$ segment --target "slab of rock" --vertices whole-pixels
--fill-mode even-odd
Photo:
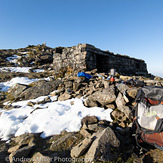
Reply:
[[[8,153],[10,153],[14,152],[19,149],[21,145],[17,145],[8,149]]]
[[[53,159],[47,156],[45,156],[39,152],[38,152],[34,154],[31,160],[34,162],[32,163],[50,163],[52,160]]]
[[[82,126],[83,124],[87,125],[91,124],[95,124],[99,122],[98,118],[95,116],[87,116],[83,118],[81,122]]]
[[[117,85],[117,88],[122,94],[130,88],[126,85],[122,83],[121,83]]]
[[[18,161],[15,161],[16,159],[19,160],[22,158],[27,158],[30,152],[32,151],[33,147],[34,146],[26,146],[24,147],[19,149],[14,152],[12,152],[9,156],[10,163],[13,163]]]
[[[71,96],[73,95],[65,93],[60,96],[58,98],[59,101],[64,101],[69,99],[73,97]]]
[[[107,127],[106,129],[102,130],[100,130],[96,133],[91,136],[97,137],[96,138],[93,142],[85,156],[85,160],[86,162],[97,161],[107,162],[108,161],[114,161],[118,158],[120,145],[120,141],[117,138],[115,134],[111,128]]]
[[[84,105],[87,107],[98,107],[98,105],[96,101],[92,101],[92,100],[88,98],[88,99],[84,101]]]
[[[135,99],[136,95],[137,95],[138,89],[136,88],[131,88],[127,90],[127,93],[129,96],[130,97],[134,99]]]
[[[115,101],[118,108],[124,106],[125,106],[126,102],[123,97],[122,93],[119,92],[118,97],[116,99],[116,101]]]
[[[32,99],[34,99],[41,96],[45,96],[51,94],[49,93],[57,89],[59,85],[62,82],[58,80],[59,81],[55,80],[57,81],[49,82],[41,83],[41,84],[37,86],[31,87],[22,92],[19,96],[19,98],[21,98],[25,100]]]
[[[114,86],[110,86],[109,88],[103,89],[94,93],[88,97],[88,101],[90,101],[86,104],[89,106],[89,102],[92,101],[97,103],[98,102],[101,106],[105,106],[115,101],[116,99],[115,90]]]
[[[130,118],[131,114],[131,109],[127,106],[120,106],[122,107],[118,107],[118,111],[119,110],[125,114],[125,115],[129,120],[131,117]]]
[[[72,148],[71,152],[71,156],[72,158],[76,158],[82,156],[84,153],[89,147],[93,141],[95,139],[92,137],[86,137],[83,141],[76,146]]]
[[[111,112],[112,119],[117,120],[121,122],[128,120],[127,119],[127,118],[124,113],[118,110],[119,111],[113,110],[115,111]]]
[[[64,143],[66,141],[71,138],[71,137],[75,135],[75,133],[66,133],[68,134],[64,135],[56,141],[55,142],[51,144],[50,149],[50,150],[54,151],[53,150],[59,146],[60,146],[60,144]]]
[[[12,98],[16,99],[21,93],[29,87],[28,85],[20,84],[16,83],[18,84],[14,84],[8,91],[8,93],[7,98],[12,99]]]

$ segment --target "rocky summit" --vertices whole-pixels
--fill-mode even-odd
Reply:
[[[94,108],[97,110],[102,108],[106,111],[111,109],[111,114],[106,116],[111,117],[111,121],[104,119],[100,119],[99,116],[87,115],[81,119],[79,131],[68,131],[64,130],[57,134],[50,135],[46,137],[42,136],[44,131],[31,133],[26,133],[19,135],[15,135],[17,128],[13,126],[14,130],[7,135],[9,139],[5,140],[1,134],[0,149],[0,162],[74,162],[156,162],[160,163],[163,162],[163,151],[152,148],[147,151],[142,151],[137,145],[133,136],[132,129],[132,124],[134,116],[135,99],[139,89],[146,85],[150,85],[163,86],[163,79],[152,75],[148,74],[145,62],[141,60],[131,58],[127,56],[116,55],[109,52],[105,52],[88,44],[80,44],[76,46],[66,48],[62,47],[52,48],[48,47],[44,44],[35,46],[30,44],[27,48],[0,50],[0,115],[0,121],[3,117],[4,111],[7,115],[12,111],[16,112],[21,107],[18,103],[27,100],[27,107],[31,110],[28,116],[24,109],[24,116],[20,117],[22,125],[26,120],[29,115],[33,115],[37,117],[38,113],[44,114],[44,110],[49,106],[51,102],[64,102],[72,99],[70,105],[73,106],[75,99],[82,99],[84,107],[89,109]],[[13,83],[17,77],[23,77],[27,79],[34,80],[28,84],[19,82]],[[116,71],[114,77],[115,81],[110,81],[110,69],[115,67]],[[92,76],[89,79],[85,76],[78,76],[78,72],[83,72]],[[37,130],[37,126],[32,126],[31,131]],[[33,100],[41,97],[45,97],[39,101]],[[45,116],[41,116],[40,123],[44,120]],[[57,110],[56,114],[62,114],[61,110]],[[78,113],[79,118],[82,113]],[[53,124],[50,129],[53,130]],[[23,66],[26,71],[22,70]],[[71,119],[75,118],[72,115]],[[10,84],[6,84],[10,81]],[[72,126],[77,124],[71,124]]]

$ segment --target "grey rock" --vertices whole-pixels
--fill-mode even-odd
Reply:
[[[19,149],[14,152],[13,152],[9,155],[9,159],[11,163],[17,162],[16,159],[19,160],[22,158],[27,158],[30,152],[32,151],[33,147],[34,146],[26,146],[24,147],[23,147]]]
[[[8,98],[12,98],[16,99],[21,93],[29,87],[28,85],[20,84],[16,83],[18,84],[13,85],[8,91],[7,99]]]
[[[31,159],[33,162],[34,163],[48,163],[52,162],[53,159],[47,156],[45,156],[39,152],[38,152],[34,154]]]
[[[61,95],[58,97],[59,102],[60,101],[64,101],[69,99],[72,98],[72,95],[65,93]]]
[[[127,118],[124,113],[118,110],[118,111],[115,110],[111,112],[112,119],[114,119],[114,120],[122,122],[127,120]]]
[[[95,124],[99,122],[98,118],[95,116],[87,116],[83,118],[81,122],[82,126],[84,123],[86,126],[90,124]]]
[[[120,145],[120,143],[115,134],[111,128],[107,127],[106,129],[102,130],[100,130],[96,133],[91,136],[96,138],[93,142],[85,156],[85,160],[86,162],[97,161],[104,161],[102,162],[111,161],[115,161],[118,157]]]
[[[125,114],[125,115],[128,119],[132,118],[131,111],[130,107],[126,106],[121,106],[123,107],[118,107],[118,111],[119,110]]]
[[[122,83],[118,84],[117,83],[117,88],[122,94],[130,88],[126,85]]]
[[[91,135],[92,134],[88,131],[87,127],[85,128],[80,129],[80,134],[84,136],[85,137],[90,137]]]
[[[115,91],[114,86],[110,86],[109,88],[103,89],[100,91],[98,91],[89,96],[88,99],[89,101],[98,102],[101,106],[105,106],[115,101],[116,99]],[[84,102],[89,106],[89,102],[87,103],[88,102]]]
[[[129,96],[130,97],[134,99],[135,99],[136,96],[138,91],[138,88],[131,88],[127,90],[127,93]]]
[[[73,89],[74,91],[78,91],[81,86],[81,83],[73,83]]]
[[[20,98],[25,100],[29,99],[33,99],[41,96],[45,96],[51,94],[49,93],[57,89],[59,85],[62,82],[59,80],[57,80],[52,82],[41,83],[41,84],[37,86],[31,87],[27,89],[20,94],[18,98],[20,99]]]
[[[93,137],[86,137],[85,139],[76,146],[72,148],[71,153],[71,157],[74,158],[82,156],[84,153],[88,148],[90,146],[94,139]]]
[[[124,106],[125,106],[126,103],[123,97],[122,93],[119,93],[117,99],[116,97],[116,101],[115,101],[118,108]]]
[[[74,133],[66,133],[68,134],[64,135],[56,141],[53,143],[52,144],[50,147],[50,150],[54,151],[53,150],[53,149],[59,146],[61,146],[59,145],[65,142],[65,141],[69,139],[76,134]]]
[[[84,101],[84,105],[88,107],[98,107],[98,105],[96,101],[92,101],[92,100],[88,98],[88,99]]]

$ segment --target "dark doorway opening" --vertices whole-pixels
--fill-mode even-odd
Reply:
[[[109,70],[109,66],[107,62],[108,62],[108,57],[103,55],[96,54],[96,63],[97,71],[100,72],[108,72]]]

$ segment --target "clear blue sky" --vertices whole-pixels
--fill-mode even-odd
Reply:
[[[144,59],[148,66],[148,71],[153,74],[163,76],[163,0],[0,0],[0,49],[18,48],[25,47],[32,44],[41,44],[45,41],[49,47],[66,46],[73,46],[79,43],[87,43],[92,44],[98,48],[116,53],[128,55],[135,58]]]

